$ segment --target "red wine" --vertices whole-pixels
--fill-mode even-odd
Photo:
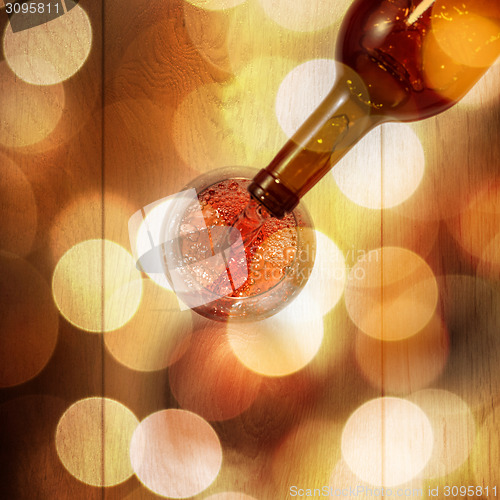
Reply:
[[[402,121],[422,119],[444,111],[455,103],[441,94],[427,82],[424,67],[423,47],[430,30],[432,8],[428,8],[412,22],[407,22],[417,3],[411,0],[386,0],[382,1],[364,0],[354,3],[346,15],[337,40],[337,59],[355,70],[367,85],[374,113],[390,116]]]
[[[222,241],[216,239],[214,228],[221,226],[232,226],[240,231],[245,251],[245,268],[226,262],[226,266],[231,282],[231,290],[228,290],[226,276],[221,276],[218,272],[213,275],[202,265],[193,268],[197,273],[196,278],[204,287],[221,296],[232,297],[250,297],[267,291],[279,283],[284,277],[288,267],[294,260],[297,248],[297,223],[292,213],[280,220],[272,217],[255,202],[251,199],[247,189],[250,181],[245,179],[228,179],[212,185],[198,194],[201,206],[201,210],[209,235],[208,239],[202,243],[198,240],[194,242],[185,237],[183,244],[182,252],[187,260],[196,256],[196,261],[219,253],[218,250],[229,247],[232,241],[225,241],[228,233],[222,233]],[[199,222],[192,220],[193,214],[184,215],[183,224],[199,227]],[[242,283],[242,273],[248,278],[237,288],[233,283]],[[240,271],[241,275],[235,275],[235,269]]]
[[[243,244],[245,248],[249,247],[256,239],[259,235],[266,220],[271,216],[268,211],[259,204],[254,199],[250,199],[248,203],[232,224],[232,226],[239,231],[242,237]]]

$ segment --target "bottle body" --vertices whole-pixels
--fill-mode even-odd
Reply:
[[[441,113],[461,99],[496,59],[500,52],[500,2],[487,0],[356,0],[347,12],[339,32],[335,55],[341,69],[329,95],[267,167],[260,171],[249,188],[252,195],[277,217],[282,217],[293,208],[303,195],[313,187],[353,145],[375,126],[386,121],[415,121]]]
[[[350,67],[339,64],[335,83],[331,92],[288,142],[282,148],[268,166],[257,174],[249,188],[251,195],[266,207],[268,211],[276,217],[281,218],[293,209],[305,193],[309,191],[350,149],[358,141],[375,126],[387,120],[385,116],[373,114],[370,102],[370,98],[363,81],[359,77]]]
[[[500,17],[500,3],[489,0],[356,0],[347,13],[337,39],[336,58],[356,71],[367,85],[373,107],[372,112],[400,121],[415,121],[439,114],[458,102],[478,80],[499,55]],[[479,37],[475,31],[483,29],[484,33]]]

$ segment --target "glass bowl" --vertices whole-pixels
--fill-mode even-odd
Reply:
[[[183,193],[191,193],[191,204],[179,204],[164,224],[169,235],[182,235],[177,238],[167,238],[171,244],[164,247],[164,269],[169,282],[181,301],[200,315],[216,321],[253,321],[263,319],[280,311],[297,296],[306,283],[312,270],[315,256],[315,236],[311,217],[302,203],[295,210],[281,221],[274,218],[266,220],[266,230],[253,246],[253,251],[245,252],[239,231],[231,226],[232,216],[243,211],[240,207],[246,206],[246,197],[251,198],[245,187],[259,170],[248,167],[228,167],[211,171],[196,178],[184,188]],[[231,250],[214,247],[213,240],[216,231],[223,230],[233,235],[229,243],[235,243],[234,232],[239,236],[239,244],[231,245]],[[222,186],[229,186],[236,191],[232,200],[232,192],[225,191],[226,195],[215,204],[209,196]],[[245,274],[235,287],[234,268],[231,263],[239,263]],[[221,285],[219,266],[224,272],[231,271],[225,285]],[[193,258],[193,251],[185,248],[202,248],[205,253]],[[214,276],[218,278],[218,286],[214,294]],[[229,211],[232,215],[227,220],[221,215]],[[208,242],[204,247],[201,241]],[[211,247],[211,253],[206,252]],[[272,267],[277,262],[281,263]]]

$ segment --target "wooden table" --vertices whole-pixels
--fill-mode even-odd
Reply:
[[[387,124],[375,130],[303,199],[315,224],[325,277],[314,291],[315,303],[281,319],[242,326],[213,322],[179,308],[174,295],[134,268],[127,221],[138,209],[179,191],[196,176],[223,166],[245,165],[262,169],[288,138],[277,118],[290,121],[287,97],[295,109],[310,110],[320,89],[328,87],[337,30],[350,1],[305,3],[297,8],[264,1],[229,2],[192,0],[81,2],[55,22],[45,50],[55,57],[56,74],[62,66],[75,74],[50,85],[34,85],[15,77],[6,54],[0,64],[0,295],[2,303],[0,349],[0,433],[2,499],[153,499],[152,489],[166,496],[242,500],[287,498],[317,488],[333,497],[377,477],[388,488],[414,489],[444,499],[448,487],[482,486],[468,496],[494,498],[500,485],[499,363],[500,357],[500,139],[500,66],[496,64],[461,103],[437,117],[410,124]],[[277,101],[284,77],[303,63],[295,82]],[[2,31],[9,28],[4,8],[0,12]],[[54,68],[34,66],[48,79]]]

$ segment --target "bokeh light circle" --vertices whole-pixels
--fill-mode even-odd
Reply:
[[[242,365],[231,349],[224,328],[215,326],[198,331],[187,353],[169,369],[169,381],[172,392],[182,408],[195,412],[204,418],[211,421],[226,420],[235,417],[250,407],[255,400],[259,392],[262,378]]]
[[[364,481],[374,485],[395,486],[409,481],[414,478],[424,469],[432,454],[434,436],[430,422],[425,413],[415,404],[403,399],[388,397],[384,397],[368,401],[357,409],[349,418],[343,430],[341,446],[343,458],[353,472]]]
[[[475,420],[468,405],[458,396],[448,391],[437,389],[424,389],[410,395],[408,399],[419,406],[426,414],[429,419],[433,429],[434,441],[432,456],[422,475],[427,478],[444,476],[451,473],[463,464],[468,458],[474,444],[476,432]]]
[[[308,303],[314,302],[322,315],[326,314],[337,304],[342,296],[344,289],[347,275],[345,259],[343,253],[331,239],[320,231],[315,231],[316,247],[316,253],[313,268],[309,276],[307,283],[294,302],[294,307],[299,307],[302,302]]]
[[[120,328],[104,333],[104,340],[107,349],[117,361],[131,369],[146,372],[164,369],[180,359],[188,347],[191,339],[192,325],[192,314],[190,310],[180,311],[177,298],[173,292],[161,288],[148,280],[143,280],[143,296],[139,308],[130,321]]]
[[[259,0],[265,12],[271,19],[284,28],[295,31],[306,32],[321,30],[327,27],[336,21],[336,16],[331,15],[334,11],[338,0],[312,0],[308,2],[304,2],[300,0]]]
[[[145,486],[156,494],[173,498],[184,498],[193,496],[203,491],[216,479],[222,464],[222,451],[219,439],[212,427],[201,417],[188,411],[169,409],[159,411],[150,415],[140,423],[133,435],[131,442],[130,453],[132,466],[138,478]]]
[[[62,315],[75,326],[90,332],[97,332],[113,330],[122,326],[130,320],[139,306],[142,293],[142,280],[132,257],[123,247],[109,240],[94,239],[81,242],[74,246],[63,255],[57,264],[52,277],[52,289],[55,302]]]
[[[185,163],[201,172],[224,165],[243,165],[248,164],[245,146],[241,140],[232,133],[229,127],[225,122],[222,111],[227,105],[222,95],[222,87],[216,83],[199,87],[187,95],[177,107],[173,118],[172,131],[172,138],[177,152]]]
[[[487,67],[494,63],[500,52],[500,7],[498,3],[482,0],[470,2],[466,6],[456,0],[436,0],[432,7],[432,33],[442,51],[457,63],[466,67]]]
[[[369,252],[360,257],[350,272],[345,293],[345,303],[350,316],[354,323],[366,334],[381,340],[401,340],[415,334],[427,324],[433,315],[436,308],[438,297],[438,289],[436,279],[428,264],[419,256],[410,250],[398,247],[383,247]]]
[[[256,166],[268,163],[287,139],[280,127],[274,109],[276,95],[281,81],[294,66],[293,61],[280,57],[259,57],[248,62],[230,81],[223,85],[215,83],[200,86],[185,96],[175,111],[172,129],[172,137],[176,150],[185,163],[201,172],[223,165],[243,165]]]
[[[498,101],[499,97],[497,90],[497,83],[500,76],[500,62],[498,62],[490,68],[457,105],[460,108],[467,110],[472,110],[483,109],[487,106],[491,106]]]
[[[190,41],[196,49],[198,54],[213,67],[223,71],[234,72],[229,63],[229,47],[235,47],[231,42],[229,38],[229,31],[230,23],[249,8],[248,2],[237,9],[226,9],[223,11],[218,11],[208,10],[196,7],[188,2],[184,2],[183,9],[183,22]]]
[[[7,400],[0,405],[0,440],[2,444],[0,454],[0,466],[6,476],[2,488],[2,497],[6,499],[31,500],[36,499],[51,499],[61,497],[60,492],[71,492],[72,498],[85,498],[89,500],[98,500],[98,497],[91,495],[88,486],[78,481],[66,471],[57,454],[54,437],[59,419],[67,408],[67,404],[63,399],[45,394],[31,394]]]
[[[0,252],[0,295],[2,299],[3,312],[0,316],[0,329],[2,333],[0,340],[0,387],[10,387],[26,382],[39,374],[49,361],[54,351],[58,336],[58,313],[53,303],[50,287],[34,267],[26,261],[12,254]]]
[[[480,261],[476,269],[477,274],[498,282],[500,279],[500,231],[485,247],[481,256]]]
[[[422,144],[410,125],[404,124],[392,123],[381,125],[370,132],[332,169],[332,174],[338,186],[345,195],[354,202],[363,207],[374,209],[390,208],[398,205],[410,198],[417,189],[423,177],[425,166],[425,158]]]
[[[384,211],[368,209],[355,203],[344,195],[334,181],[333,176],[328,176],[303,197],[313,219],[316,228],[331,238],[344,254],[348,270],[352,268],[360,257],[367,254],[369,250],[379,247],[383,238],[384,245],[403,247],[415,252],[425,258],[434,247],[438,231],[439,223],[435,218],[431,220],[423,218],[420,207],[430,204],[429,200],[432,196],[428,189],[418,190],[418,198],[416,195],[402,205]],[[414,200],[419,202],[416,206],[411,206]]]
[[[18,255],[26,255],[31,249],[35,236],[37,225],[38,212],[35,198],[31,184],[20,168],[6,156],[0,154],[0,168],[2,173],[0,177],[0,218],[2,222],[0,226],[0,248]]]
[[[314,59],[301,64],[287,74],[280,85],[276,98],[276,113],[279,124],[288,137],[292,137],[297,130],[321,103],[331,90],[335,80],[336,70],[336,64],[334,60],[328,59]]]
[[[302,369],[315,357],[321,346],[324,333],[323,316],[320,309],[311,296],[305,300],[299,301],[293,301],[284,309],[270,318],[260,321],[242,324],[233,324],[229,323],[227,329],[229,342],[235,354],[242,363],[251,370],[266,376],[282,376],[290,374]]]
[[[450,232],[457,241],[467,252],[486,264],[500,269],[500,248],[497,243],[500,236],[500,182],[495,180],[489,182],[476,191],[465,203],[459,215],[446,221]]]
[[[374,387],[384,391],[384,394],[408,394],[414,391],[428,386],[442,374],[449,356],[450,342],[448,331],[440,318],[436,314],[423,329],[411,337],[395,342],[385,342],[359,332],[356,337],[355,346],[356,361],[364,378]]]
[[[130,441],[139,421],[131,411],[122,404],[112,399],[93,397],[78,401],[68,408],[61,418],[58,424],[55,438],[57,451],[61,462],[72,475],[84,483],[95,486],[111,486],[121,483],[130,477],[133,473],[129,457]]]
[[[3,60],[0,64],[0,109],[2,109],[2,120],[0,120],[0,143],[7,147],[25,147],[39,142],[47,138],[56,127],[61,118],[65,104],[65,92],[62,84],[43,87],[31,85],[19,80]]]
[[[225,124],[236,138],[243,143],[247,158],[246,165],[257,166],[270,162],[287,138],[279,125],[275,110],[276,97],[282,80],[294,66],[294,62],[288,58],[280,57],[259,57],[252,60],[236,73],[233,80],[223,87],[223,98],[226,105],[222,111]],[[254,125],[258,123],[258,128]]]
[[[58,212],[53,221],[49,233],[49,243],[52,260],[54,264],[71,248],[84,240],[101,238],[105,226],[107,238],[127,248],[130,244],[127,228],[127,222],[134,208],[125,199],[113,193],[107,189],[104,198],[100,191],[92,190],[86,191],[82,194],[75,197]]]
[[[63,82],[76,73],[84,64],[90,52],[92,41],[92,31],[90,21],[85,11],[77,5],[66,13],[49,22],[24,30],[14,32],[9,23],[7,27],[3,41],[4,54],[7,62],[14,73],[25,82],[37,85],[52,85]],[[13,16],[24,15],[20,13]]]
[[[258,1],[249,1],[240,7],[229,12],[224,16],[208,19],[204,12],[191,12],[186,20],[192,41],[212,63],[220,68],[234,73],[253,60],[262,56],[292,58],[294,62],[289,71],[298,64],[313,59],[332,58],[336,38],[341,20],[352,0],[337,0],[333,2],[324,2],[330,5],[328,16],[331,22],[328,28],[320,31],[298,32],[282,27],[267,15]]]

